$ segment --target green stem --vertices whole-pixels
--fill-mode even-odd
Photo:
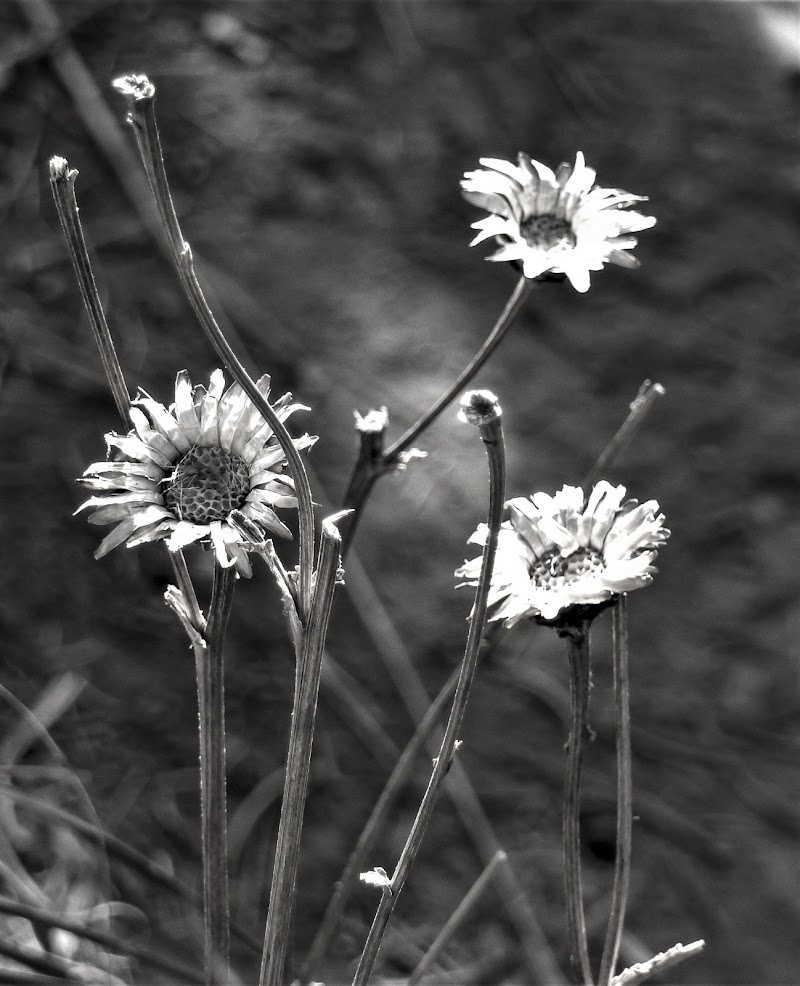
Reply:
[[[199,725],[205,939],[205,971],[207,985],[217,980],[217,969],[224,983],[227,979],[229,960],[229,914],[227,854],[225,755],[224,672],[223,648],[226,628],[231,609],[235,579],[233,568],[224,568],[215,560],[214,578],[205,645],[196,647]]]
[[[311,490],[303,462],[286,428],[234,352],[217,322],[204,295],[194,270],[191,249],[183,236],[174,207],[165,168],[155,111],[155,88],[145,76],[130,76],[114,83],[129,100],[130,112],[128,121],[133,128],[140,155],[166,232],[174,262],[184,291],[204,332],[227,369],[270,426],[286,457],[298,500],[299,548],[299,610],[301,620],[305,623],[310,614],[314,548],[314,520]]]
[[[579,815],[581,778],[585,742],[588,731],[588,712],[591,666],[589,637],[590,625],[589,620],[582,620],[579,624],[562,630],[568,641],[570,673],[571,718],[567,749],[567,757],[563,801],[563,846],[565,870],[565,886],[570,966],[574,983],[590,986],[593,982],[589,958],[583,904]]]
[[[626,595],[621,595],[613,611],[614,688],[616,716],[617,785],[616,855],[611,909],[598,980],[598,986],[610,986],[615,972],[623,930],[630,878],[632,830],[632,765],[627,600]]]
[[[353,986],[365,986],[369,979],[390,918],[421,845],[446,775],[450,768],[458,734],[460,730],[477,664],[487,613],[487,604],[503,510],[505,483],[505,458],[500,410],[495,398],[492,413],[487,413],[485,391],[480,401],[484,419],[479,425],[482,440],[486,448],[489,465],[489,488],[488,534],[484,549],[481,569],[466,646],[452,707],[438,756],[429,782],[407,840],[388,887],[384,889],[353,980]]]
[[[302,631],[301,652],[298,656],[299,672],[296,677],[296,693],[294,702],[282,808],[279,826],[259,982],[261,986],[282,986],[292,920],[303,818],[308,786],[320,676],[325,640],[340,560],[341,536],[330,518],[323,522],[319,557],[315,579],[315,586],[308,626]]]

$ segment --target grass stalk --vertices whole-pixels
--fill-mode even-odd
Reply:
[[[570,968],[574,983],[584,986],[590,986],[593,982],[588,950],[583,901],[579,815],[581,780],[585,741],[588,734],[588,713],[590,682],[590,624],[588,620],[580,620],[576,625],[563,628],[562,633],[568,640],[570,675],[571,709],[570,729],[567,744],[567,759],[564,784],[562,827],[565,887]]]
[[[190,983],[203,983],[202,972],[168,956],[163,955],[115,935],[88,927],[83,923],[46,908],[18,902],[9,898],[0,896],[0,913],[23,918],[49,928],[62,929],[80,938],[96,943],[110,952],[135,958],[147,966],[178,977]]]
[[[472,392],[462,400],[463,413],[466,419],[479,427],[482,441],[486,448],[489,465],[489,487],[488,534],[483,554],[481,573],[475,599],[466,646],[452,707],[438,756],[429,782],[407,840],[388,887],[384,889],[353,980],[353,986],[363,986],[368,982],[390,918],[421,845],[442,786],[450,767],[476,668],[487,614],[487,603],[496,552],[498,534],[502,517],[505,489],[505,458],[500,408],[497,399],[485,392]]]
[[[657,399],[665,394],[665,388],[660,384],[646,379],[642,384],[636,397],[630,405],[629,413],[621,425],[584,479],[582,485],[584,489],[590,488],[603,477],[609,466],[631,442],[636,432],[654,405]]]
[[[215,559],[213,588],[204,645],[195,646],[199,716],[200,776],[203,872],[205,946],[204,950],[206,982],[210,985],[216,978],[215,969],[227,976],[229,961],[229,911],[227,853],[224,686],[224,638],[232,603],[235,580],[234,568],[223,568]]]
[[[307,794],[321,669],[326,634],[340,562],[341,537],[332,517],[323,522],[320,550],[309,622],[301,636],[301,652],[298,656],[299,672],[296,677],[296,692],[293,709],[284,791],[275,855],[259,982],[261,986],[282,986],[290,935],[305,804]]]
[[[498,868],[507,858],[505,852],[500,850],[483,870],[440,931],[408,979],[407,986],[416,986],[425,974],[429,971],[451,939],[459,929],[494,877]]]
[[[211,310],[195,273],[191,248],[183,236],[175,210],[166,173],[155,111],[155,86],[143,75],[116,79],[115,86],[128,100],[130,110],[128,120],[133,129],[137,145],[168,240],[172,256],[182,287],[200,325],[224,365],[270,426],[286,457],[298,500],[299,546],[299,613],[302,623],[308,621],[311,605],[314,546],[314,520],[311,490],[303,462],[286,428],[232,349]]]
[[[631,732],[627,597],[623,594],[619,598],[613,610],[612,619],[615,706],[616,716],[617,802],[615,869],[610,914],[598,979],[598,986],[610,986],[615,972],[623,930],[630,878],[633,805],[632,800],[632,769]]]

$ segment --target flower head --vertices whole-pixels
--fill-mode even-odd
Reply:
[[[509,517],[501,526],[489,597],[490,620],[503,620],[508,628],[527,616],[549,622],[563,619],[570,607],[604,604],[618,594],[641,588],[652,580],[656,550],[670,536],[656,501],[625,500],[626,488],[600,481],[586,498],[581,488],[566,486],[553,496],[541,492],[507,501]],[[455,574],[469,585],[476,585],[480,573],[481,557],[467,561]],[[485,545],[488,527],[482,523],[467,543]]]
[[[470,246],[496,236],[501,248],[487,259],[494,261],[521,261],[524,277],[533,279],[547,272],[564,273],[577,291],[586,292],[590,285],[590,271],[601,270],[608,261],[629,268],[638,267],[638,261],[627,251],[637,246],[637,239],[630,234],[652,227],[657,220],[626,208],[635,202],[645,201],[646,197],[593,185],[597,172],[586,166],[583,154],[578,151],[574,166],[562,164],[556,172],[523,153],[518,154],[518,165],[500,159],[480,158],[483,169],[467,172],[461,182],[462,192],[467,201],[493,214],[472,224],[479,232]]]
[[[219,563],[249,578],[253,571],[246,552],[250,544],[230,518],[237,509],[264,531],[290,538],[291,533],[278,517],[274,509],[297,507],[293,479],[284,473],[285,456],[272,430],[237,383],[226,389],[222,371],[214,371],[208,388],[192,385],[186,370],[177,375],[174,403],[168,409],[141,390],[130,411],[134,429],[126,435],[107,434],[108,451],[115,450],[115,459],[91,464],[78,482],[97,492],[78,509],[91,509],[90,524],[116,524],[94,553],[98,559],[122,544],[132,547],[149,541],[164,540],[172,552],[199,540],[213,545]],[[273,406],[282,422],[303,405],[293,404],[288,393]],[[256,383],[260,392],[268,399],[271,379],[266,374]],[[307,435],[293,441],[298,450],[311,447],[316,439]]]

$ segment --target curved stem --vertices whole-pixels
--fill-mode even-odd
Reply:
[[[109,386],[118,411],[126,427],[130,427],[130,396],[97,289],[80,221],[74,186],[78,171],[70,168],[67,161],[60,157],[53,157],[50,161],[50,185],[81,294],[86,309]]]
[[[154,106],[155,88],[143,75],[117,80],[115,85],[128,98],[131,111],[127,120],[133,128],[137,144],[166,232],[172,255],[183,289],[204,332],[227,369],[270,426],[286,457],[289,470],[294,481],[298,503],[299,545],[299,608],[301,620],[305,623],[310,613],[314,549],[314,520],[311,490],[303,462],[286,428],[234,352],[213,315],[194,271],[191,248],[183,236],[174,207],[166,174]]]
[[[504,308],[484,343],[454,383],[405,434],[386,451],[383,463],[387,466],[397,462],[402,452],[408,449],[416,439],[462,391],[482,367],[501,342],[527,298],[536,282],[521,276]]]
[[[611,908],[597,986],[610,986],[615,972],[623,930],[630,877],[632,829],[632,772],[630,694],[628,647],[627,597],[621,594],[613,611],[614,690],[615,694],[617,758],[617,805],[615,866]]]
[[[585,741],[588,731],[588,712],[590,681],[589,621],[583,619],[578,625],[564,630],[569,646],[571,718],[567,749],[567,759],[563,800],[563,824],[562,829],[565,870],[565,886],[570,964],[574,983],[589,986],[593,983],[589,958],[583,904],[579,821],[581,776]]]
[[[302,651],[298,656],[298,668],[283,799],[275,855],[259,982],[261,986],[282,986],[290,935],[305,804],[307,795],[320,676],[325,640],[340,560],[341,537],[331,518],[323,523],[312,607],[308,625],[302,635]]]
[[[450,768],[457,738],[463,719],[476,667],[486,619],[488,596],[496,552],[498,534],[502,517],[505,485],[505,460],[501,418],[498,414],[480,425],[481,438],[486,447],[489,463],[489,493],[488,532],[465,651],[455,695],[439,753],[429,782],[407,840],[388,887],[384,889],[353,980],[353,986],[365,986],[369,979],[389,920],[420,847],[446,775]]]
[[[205,967],[206,981],[209,985],[215,981],[215,969],[219,970],[222,981],[226,981],[229,961],[229,919],[225,772],[225,737],[223,644],[232,602],[235,577],[233,568],[224,568],[215,560],[213,589],[204,646],[196,647],[199,724],[203,871],[205,931]]]

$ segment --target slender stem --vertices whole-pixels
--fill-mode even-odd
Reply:
[[[67,161],[60,157],[53,157],[50,161],[50,185],[79,287],[88,316],[109,386],[118,411],[126,427],[130,427],[130,397],[98,292],[80,221],[74,186],[78,171],[70,168]]]
[[[455,696],[439,753],[427,788],[388,888],[382,895],[353,980],[353,986],[363,986],[368,982],[389,920],[420,847],[446,775],[450,767],[457,737],[461,727],[477,662],[486,619],[488,596],[494,564],[498,534],[502,517],[505,485],[505,460],[501,418],[498,404],[494,399],[494,414],[486,413],[485,397],[481,399],[485,418],[479,423],[481,438],[486,448],[489,464],[489,497],[488,532],[468,636]]]
[[[417,438],[453,401],[479,371],[501,342],[537,281],[521,276],[489,335],[473,358],[454,383],[404,435],[387,450],[384,461],[386,465],[394,464],[403,452],[409,448]]]
[[[224,670],[223,647],[226,628],[232,604],[235,575],[233,568],[224,568],[215,560],[214,578],[205,645],[196,647],[199,720],[203,871],[205,930],[205,966],[206,982],[211,985],[216,979],[215,968],[227,978],[229,959],[229,908],[228,893],[225,759]]]
[[[570,682],[572,712],[567,747],[567,759],[563,800],[563,847],[565,866],[565,885],[570,965],[574,983],[590,986],[593,982],[589,958],[583,904],[580,833],[579,822],[581,776],[585,742],[588,731],[588,712],[590,681],[590,664],[589,621],[583,619],[578,625],[564,629],[569,645]]]
[[[364,869],[366,859],[407,778],[409,772],[436,725],[444,707],[455,689],[459,673],[458,667],[442,688],[398,760],[356,843],[337,884],[298,978],[304,984],[309,982],[316,971],[320,966],[354,888],[358,883],[359,872]]]
[[[319,558],[315,578],[315,586],[308,627],[303,631],[299,673],[297,677],[282,807],[277,840],[259,983],[263,986],[282,986],[291,926],[304,811],[307,794],[320,677],[325,640],[340,560],[341,538],[332,518],[323,522]]]
[[[204,332],[227,369],[271,427],[286,457],[289,469],[295,484],[298,501],[299,543],[299,608],[301,620],[305,623],[310,614],[314,548],[314,520],[311,490],[303,462],[286,428],[233,351],[213,315],[194,271],[191,248],[183,236],[174,207],[165,168],[155,113],[155,88],[145,76],[130,76],[115,82],[116,87],[129,99],[130,113],[127,121],[132,125],[141,158],[166,231],[173,258],[183,289]]]
[[[636,397],[630,406],[629,414],[584,479],[582,484],[584,489],[591,487],[605,474],[610,464],[632,440],[636,431],[641,425],[657,399],[665,394],[665,388],[660,384],[646,379],[642,384]]]
[[[430,969],[453,936],[461,926],[494,877],[498,867],[508,858],[502,849],[491,859],[440,931],[419,963],[408,979],[407,986],[415,986]]]
[[[616,852],[611,908],[597,986],[610,986],[616,967],[624,923],[630,877],[632,826],[632,771],[631,732],[627,597],[623,594],[619,598],[613,612],[612,632],[613,636],[614,683],[616,717],[617,789]]]

